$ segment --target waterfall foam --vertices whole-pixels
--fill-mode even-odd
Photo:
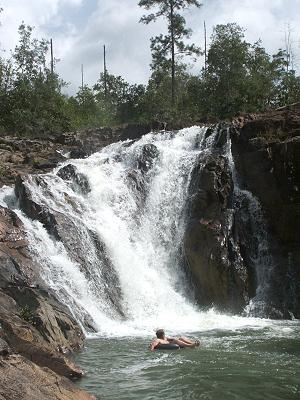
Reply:
[[[181,247],[185,225],[185,205],[188,195],[189,181],[195,161],[202,152],[208,151],[212,144],[212,140],[205,141],[206,128],[192,127],[176,134],[169,132],[149,134],[134,142],[115,143],[85,159],[68,161],[64,165],[71,163],[88,178],[91,191],[85,194],[57,175],[62,165],[51,173],[41,176],[42,184],[37,184],[34,179],[29,179],[26,184],[35,202],[45,207],[52,213],[62,215],[70,222],[68,226],[76,226],[76,234],[70,229],[68,242],[52,237],[40,222],[31,220],[16,208],[17,213],[25,225],[32,251],[43,266],[43,278],[69,308],[88,335],[87,326],[93,326],[99,335],[125,336],[147,334],[159,326],[166,326],[170,332],[192,332],[218,328],[223,329],[234,329],[250,325],[265,326],[267,321],[228,316],[211,311],[202,313],[193,303],[193,297],[188,295],[181,263]],[[140,158],[145,145],[150,144],[156,147],[158,156],[147,160]],[[105,265],[108,260],[113,268],[114,277]],[[137,163],[145,162],[145,169],[137,169]],[[2,192],[2,203],[6,199]],[[101,259],[99,252],[106,256]]]

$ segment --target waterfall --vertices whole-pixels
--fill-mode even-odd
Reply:
[[[51,173],[40,175],[38,179],[31,177],[24,183],[33,201],[54,218],[55,229],[51,230],[40,221],[28,217],[19,208],[11,189],[2,190],[1,202],[13,208],[25,225],[32,253],[43,267],[42,276],[63,303],[67,305],[86,333],[96,332],[100,335],[132,335],[147,334],[157,327],[164,326],[171,332],[190,332],[222,326],[232,328],[249,324],[248,320],[219,314],[214,311],[202,312],[196,307],[187,286],[182,260],[182,244],[186,221],[185,211],[191,175],[195,162],[203,152],[211,151],[212,139],[205,139],[206,128],[193,127],[174,133],[170,132],[150,133],[139,140],[114,143],[85,159],[68,160]],[[63,170],[68,165],[76,169],[77,180],[71,179]]]

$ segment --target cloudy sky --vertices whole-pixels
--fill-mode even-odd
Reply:
[[[137,6],[138,0],[0,0],[0,5],[3,9],[1,16],[0,38],[1,50],[5,49],[6,53],[16,45],[18,38],[17,29],[22,21],[35,27],[35,37],[53,38],[55,57],[61,60],[57,65],[57,71],[69,84],[68,93],[76,91],[81,81],[81,64],[84,64],[84,75],[85,83],[94,84],[102,70],[103,58],[102,53],[103,43],[107,48],[107,63],[109,71],[114,74],[121,75],[130,82],[145,83],[149,75],[149,64],[151,60],[149,45],[149,38],[164,31],[164,21],[159,21],[146,26],[138,23],[144,11]],[[246,29],[246,39],[251,42],[261,39],[267,51],[271,54],[284,45],[285,31],[290,26],[296,61],[299,68],[300,60],[300,0],[202,0],[203,6],[199,9],[192,8],[184,13],[188,24],[193,30],[193,42],[203,47],[203,21],[206,21],[208,35],[212,33],[213,26],[220,23],[236,22]],[[199,60],[199,64],[194,69],[201,68],[203,60]]]

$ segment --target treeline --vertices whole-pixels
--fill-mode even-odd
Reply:
[[[131,85],[119,76],[115,76],[106,71],[92,87],[86,85],[80,88],[75,96],[68,97],[61,92],[66,84],[51,68],[46,61],[50,45],[45,39],[40,40],[33,38],[33,28],[22,24],[19,29],[19,42],[9,59],[0,58],[0,133],[17,133],[21,135],[46,135],[79,128],[119,124],[127,122],[150,122],[155,121],[185,124],[208,120],[229,118],[240,112],[257,112],[295,102],[300,101],[300,78],[291,67],[287,51],[281,49],[274,55],[267,54],[260,41],[252,44],[245,41],[244,30],[236,24],[218,25],[214,28],[207,54],[205,65],[198,74],[190,74],[186,56],[193,56],[200,64],[200,49],[184,45],[183,38],[190,35],[190,31],[186,29],[178,9],[173,11],[173,16],[179,16],[173,37],[178,38],[178,43],[172,41],[172,32],[165,37],[161,35],[151,41],[152,61],[150,79],[146,85]],[[181,57],[174,58],[174,46],[182,49]],[[168,25],[173,30],[175,19]],[[143,17],[145,23],[152,22]]]

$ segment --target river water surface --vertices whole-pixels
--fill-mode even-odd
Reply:
[[[279,400],[300,399],[300,321],[276,321],[245,319],[239,328],[234,320],[235,329],[216,329],[186,334],[190,337],[200,338],[201,347],[194,349],[183,349],[175,351],[158,351],[150,352],[147,347],[151,337],[134,337],[96,338],[88,340],[85,349],[78,355],[76,361],[85,369],[86,377],[78,384],[103,400],[163,399],[174,400],[180,399],[239,400],[251,400],[270,399]]]

